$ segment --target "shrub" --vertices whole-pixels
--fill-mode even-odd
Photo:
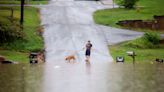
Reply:
[[[126,46],[134,48],[155,48],[160,47],[159,43],[160,39],[160,35],[154,32],[148,32],[146,33],[142,36],[142,37],[135,40],[133,40],[123,44],[123,46]]]
[[[0,43],[7,43],[12,42],[16,40],[23,40],[24,38],[24,34],[22,30],[21,29],[20,25],[16,23],[4,24],[0,22],[0,36],[1,34],[0,39]]]
[[[160,42],[160,35],[158,33],[154,32],[146,32],[143,36],[143,38],[154,45],[158,45]]]
[[[140,1],[138,0],[116,0],[116,3],[121,6],[123,6],[128,9],[130,9],[134,8],[135,5],[137,1]]]

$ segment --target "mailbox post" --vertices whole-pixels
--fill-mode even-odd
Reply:
[[[132,57],[133,61],[134,64],[135,62],[135,57],[136,55],[134,51],[127,51],[127,53],[126,51],[127,55]]]

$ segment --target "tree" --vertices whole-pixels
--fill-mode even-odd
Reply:
[[[130,9],[134,8],[135,5],[137,1],[140,1],[138,0],[116,0],[116,3],[121,6],[123,6],[128,9]]]

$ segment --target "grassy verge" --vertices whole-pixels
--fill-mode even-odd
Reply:
[[[42,49],[43,45],[42,39],[39,35],[38,37],[38,34],[36,30],[38,29],[39,26],[40,28],[40,19],[39,10],[37,8],[27,7],[26,6],[25,16],[24,29],[24,33],[25,31],[28,41],[28,43],[25,43],[25,50],[32,51],[38,50]]]
[[[48,1],[30,1],[29,5],[30,4],[36,5],[39,4],[48,4]]]
[[[0,55],[6,56],[4,57],[8,59],[7,60],[17,61],[20,62],[25,62],[23,63],[28,62],[28,53],[23,52],[25,53],[17,51],[4,50],[0,50]]]
[[[151,61],[155,61],[156,58],[160,58],[164,59],[164,44],[161,44],[157,47],[151,48],[143,47],[143,48],[135,46],[133,45],[139,45],[143,43],[141,38],[137,39],[132,41],[126,42],[111,46],[109,46],[109,49],[111,54],[114,59],[117,57],[115,56],[123,56],[125,58],[125,62],[128,63],[132,62],[132,58],[128,56],[127,56],[126,52],[129,51],[133,51],[135,52],[137,56],[136,57],[136,62],[141,63],[139,62],[145,63],[143,62],[148,62],[150,63]]]
[[[164,10],[163,6],[164,0],[139,0],[138,4],[136,5],[141,6],[142,6],[142,7],[135,9],[130,10],[121,8],[108,9],[100,10],[97,11],[93,14],[95,22],[98,24],[106,25],[108,26],[119,27],[121,26],[116,25],[117,22],[121,20],[142,20],[140,19],[145,20],[149,20],[153,19],[153,16],[156,15],[164,15]]]
[[[24,28],[23,32],[25,33],[25,37],[26,41],[16,41],[12,43],[8,43],[5,45],[1,46],[0,53],[0,55],[2,55],[6,57],[7,59],[12,60],[23,62],[27,62],[28,60],[28,55],[29,51],[34,51],[39,50],[43,48],[43,39],[38,35],[36,31],[37,29],[40,25],[39,12],[37,8],[29,7],[25,7],[24,22]],[[10,8],[12,8],[10,7],[0,7],[0,20],[4,20],[2,19],[3,17],[5,21],[6,21],[8,20],[8,16],[10,16],[11,11],[7,9]],[[20,16],[20,8],[18,7],[12,7],[15,10],[14,11],[14,18],[18,20],[16,21],[19,22]],[[5,22],[7,23],[9,22],[7,22]]]
[[[41,4],[48,4],[48,1],[30,1],[28,4],[36,5]],[[20,1],[0,1],[0,4],[20,4]]]
[[[20,1],[0,1],[0,4],[20,4]]]

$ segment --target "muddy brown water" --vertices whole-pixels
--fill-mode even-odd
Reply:
[[[52,63],[48,63],[36,65],[23,64],[11,65],[0,65],[0,92],[163,92],[164,88],[164,64],[134,64],[136,65],[131,64],[127,64],[103,63],[83,63],[79,62],[77,63],[71,63],[73,64],[67,63],[58,64]]]

